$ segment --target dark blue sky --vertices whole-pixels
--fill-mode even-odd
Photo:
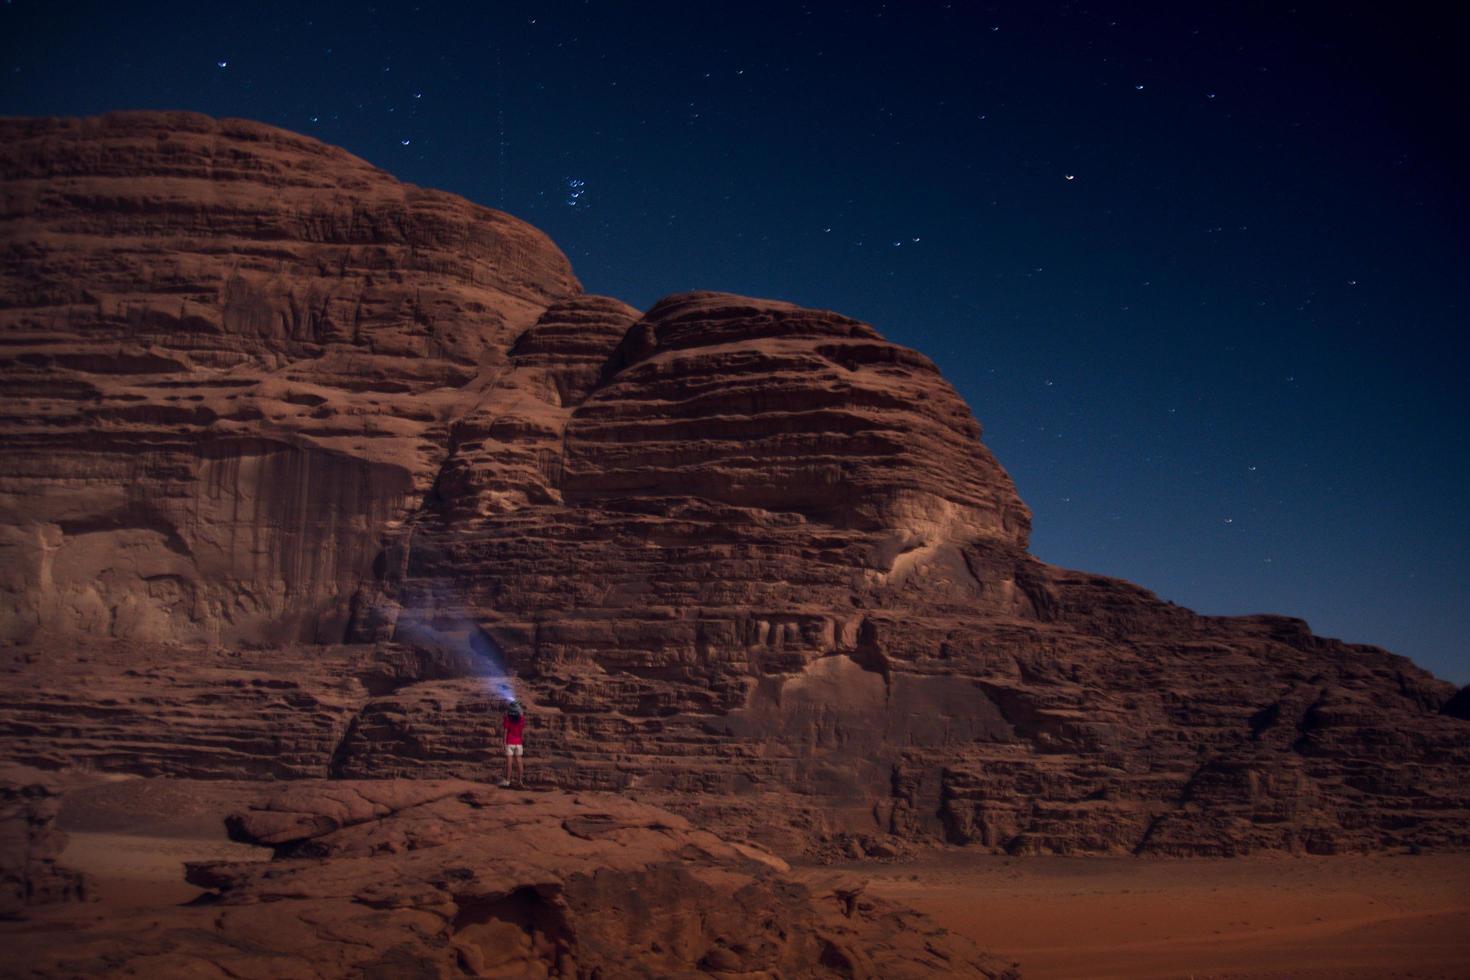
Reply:
[[[1035,515],[1034,553],[1047,561],[1128,578],[1203,612],[1299,614],[1320,633],[1387,646],[1462,684],[1470,678],[1470,528],[1464,272],[1470,212],[1462,178],[1466,80],[1448,24],[1429,5],[1255,4],[678,3],[416,4],[95,4],[10,0],[0,9],[0,113],[78,115],[123,108],[184,108],[263,120],[337,143],[411,182],[448,189],[537,223],[569,253],[586,287],[646,307],[666,292],[719,288],[841,310],[932,356],[972,406]]]

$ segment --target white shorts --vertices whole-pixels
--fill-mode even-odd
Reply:
[[[523,752],[523,745],[519,744],[505,744],[505,755],[508,757],[522,756]]]

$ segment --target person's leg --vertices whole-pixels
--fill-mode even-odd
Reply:
[[[517,781],[524,784],[524,749],[522,746],[518,751],[516,756],[517,774]]]
[[[509,783],[512,776],[512,754],[508,745],[505,749],[505,765],[504,782]]]

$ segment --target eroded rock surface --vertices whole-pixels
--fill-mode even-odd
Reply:
[[[712,292],[672,295],[645,312],[581,292],[562,255],[533,228],[448,195],[408,187],[338,150],[258,124],[165,114],[123,114],[95,120],[0,122],[3,458],[0,462],[0,625],[8,638],[0,719],[5,756],[25,763],[204,777],[484,778],[494,772],[497,703],[511,688],[531,705],[530,776],[539,786],[623,791],[787,852],[876,854],[935,841],[1022,852],[1232,854],[1261,849],[1320,852],[1470,844],[1470,729],[1463,694],[1390,652],[1316,637],[1297,619],[1199,617],[1128,583],[1044,565],[1026,553],[1030,516],[968,409],[928,359],[839,314]]]
[[[508,368],[509,346],[554,302],[581,292],[564,255],[536,228],[449,194],[407,186],[341,150],[264,125],[182,113],[128,113],[83,120],[0,121],[0,357],[6,457],[0,476],[0,635],[240,642],[340,637],[352,593],[371,570],[382,532],[418,508],[448,450],[448,429],[480,387]]]
[[[65,865],[60,859],[66,844],[66,836],[57,826],[60,801],[68,780],[55,774],[12,764],[0,765],[0,919],[24,919],[34,908],[57,903],[83,901],[88,895],[88,881],[86,875]]]
[[[785,862],[755,847],[727,842],[675,815],[617,797],[504,791],[461,781],[301,781],[231,818],[235,837],[275,847],[275,861],[191,864],[187,877],[213,896],[190,907],[156,908],[69,930],[67,943],[54,943],[42,931],[12,934],[10,967],[47,976],[540,977],[709,976],[868,977],[1013,977],[1011,969],[921,916],[864,895],[857,881],[815,893],[788,875]]]

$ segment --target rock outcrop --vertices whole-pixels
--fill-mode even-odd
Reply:
[[[1026,553],[1030,516],[966,406],[928,359],[839,314],[705,291],[671,296],[644,313],[581,291],[561,254],[533,228],[448,195],[408,187],[338,150],[261,125],[176,114],[124,114],[85,121],[13,120],[0,124],[3,460],[0,464],[0,633],[9,638],[0,708],[4,755],[19,762],[201,777],[486,777],[499,700],[513,691],[531,705],[531,778],[548,788],[620,790],[788,853],[874,852],[940,841],[1017,852],[1222,854],[1470,845],[1470,725],[1454,688],[1387,651],[1315,637],[1296,619],[1202,617],[1124,582],[1047,566]]]
[[[12,764],[0,765],[0,920],[25,918],[34,907],[86,899],[88,892],[87,875],[63,865],[60,858],[67,841],[66,835],[56,826],[60,800],[68,781],[54,774]]]
[[[41,976],[545,977],[710,976],[859,977],[1015,977],[1013,970],[921,916],[864,895],[860,883],[814,891],[793,877],[782,860],[755,847],[727,842],[675,815],[630,800],[593,794],[513,793],[469,782],[399,781],[304,781],[230,818],[236,837],[275,848],[274,861],[193,863],[187,877],[210,894],[190,905],[123,912],[103,923],[73,926],[62,944],[47,930],[7,935],[9,968]],[[60,913],[49,924],[53,930],[68,920]]]

